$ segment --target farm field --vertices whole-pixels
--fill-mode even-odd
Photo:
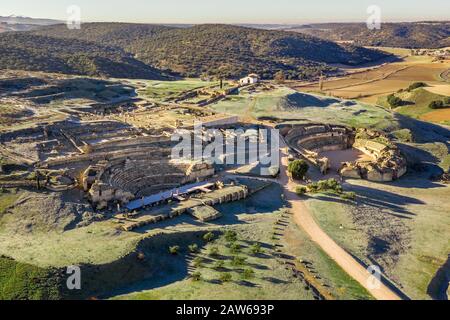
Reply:
[[[447,92],[447,85],[440,77],[441,74],[450,68],[450,62],[441,63],[439,62],[432,62],[431,58],[423,56],[410,56],[403,59],[403,61],[386,64],[372,70],[355,73],[343,78],[329,80],[324,82],[322,91],[327,94],[333,96],[348,99],[356,99],[363,102],[372,103],[376,103],[379,97],[393,93],[403,88],[408,87],[411,83],[421,81],[426,82],[438,92],[443,93]],[[307,92],[320,92],[319,84],[310,85],[296,84],[294,82],[289,85],[296,89]],[[403,55],[406,52],[390,49],[392,53]]]

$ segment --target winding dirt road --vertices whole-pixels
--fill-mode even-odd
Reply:
[[[287,176],[288,156],[288,150],[282,138],[280,142],[281,150],[281,166],[280,183],[284,188],[285,199],[290,203],[294,216],[295,223],[307,232],[314,242],[318,244],[326,254],[330,257],[345,271],[354,279],[358,282],[375,298],[379,300],[401,300],[401,297],[390,288],[379,281],[377,288],[373,287],[368,280],[370,275],[366,268],[361,264],[346,251],[342,248],[322,230],[314,220],[308,209],[295,193],[296,184]]]

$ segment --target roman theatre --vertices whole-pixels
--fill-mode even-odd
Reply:
[[[407,170],[407,164],[396,145],[383,133],[376,131],[361,128],[357,129],[336,125],[307,123],[309,124],[281,125],[279,129],[281,134],[290,148],[294,151],[295,155],[305,159],[318,168],[324,175],[333,171],[346,178],[365,179],[377,182],[387,182],[395,180],[403,176]]]

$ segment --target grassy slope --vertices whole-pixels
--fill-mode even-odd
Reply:
[[[412,117],[417,119],[426,114],[432,112],[437,110],[429,108],[429,104],[433,101],[438,100],[444,101],[445,96],[435,94],[430,92],[423,88],[419,88],[410,92],[405,92],[394,94],[409,104],[395,109],[395,112]],[[386,97],[381,97],[377,103],[387,108],[390,108],[386,100]]]
[[[171,97],[175,97],[180,94],[186,91],[208,87],[219,84],[218,82],[204,81],[197,79],[185,79],[187,80],[182,80],[170,82],[164,81],[145,81],[146,87],[145,89],[139,91],[140,95],[146,98],[157,101],[163,100]]]
[[[0,257],[0,300],[47,300],[58,299],[61,297],[59,289],[59,280],[55,273],[51,270],[41,268],[28,264],[17,262],[11,259],[3,257]]]
[[[411,230],[403,236],[410,237],[410,248],[400,254],[400,259],[398,263],[389,267],[385,271],[391,278],[395,278],[409,296],[415,299],[429,299],[427,292],[429,283],[439,268],[444,264],[450,249],[446,230],[450,229],[450,220],[445,208],[446,204],[440,200],[450,198],[450,188],[442,186],[428,189],[420,188],[420,183],[426,183],[419,180],[404,180],[395,185],[389,185],[383,184],[383,190],[377,193],[378,185],[367,181],[350,181],[351,184],[372,188],[373,207],[381,214],[385,214],[390,211],[392,206],[396,206],[412,213],[412,219],[405,219],[401,221]],[[368,246],[371,236],[364,231],[364,226],[356,222],[350,213],[348,204],[343,204],[338,201],[327,201],[311,198],[307,203],[313,213],[316,220],[326,232],[342,246],[362,260],[372,264],[367,258]],[[415,204],[406,202],[398,204],[389,203],[389,199],[384,196],[386,192],[402,197],[409,197],[417,200]],[[339,229],[342,223],[345,229]],[[398,213],[395,208],[393,213]],[[436,237],[437,233],[442,236]]]
[[[191,264],[191,272],[201,272],[202,281],[195,282],[188,278],[154,289],[119,296],[115,299],[142,299],[146,300],[173,299],[225,299],[239,300],[244,299],[312,299],[311,291],[305,290],[305,285],[300,281],[292,277],[292,272],[286,270],[284,265],[279,263],[274,256],[274,243],[281,245],[283,253],[287,253],[295,258],[299,258],[312,261],[316,270],[322,277],[322,281],[330,284],[332,293],[340,299],[371,298],[368,294],[343,271],[311,242],[307,235],[294,224],[291,219],[282,237],[277,240],[272,239],[272,232],[274,223],[286,209],[280,207],[281,199],[273,195],[281,193],[278,186],[273,186],[244,201],[222,205],[218,208],[225,216],[216,223],[227,224],[227,228],[237,231],[239,236],[239,243],[242,247],[241,252],[236,254],[230,251],[229,245],[223,237],[218,238],[213,242],[204,247],[196,256],[205,259],[201,266],[192,266],[194,256],[190,256]],[[249,247],[257,242],[263,246],[264,254],[260,256],[254,256],[249,251]],[[234,254],[247,258],[245,266],[232,266],[231,261]],[[243,268],[250,268],[256,273],[242,284],[242,272]],[[230,273],[233,278],[232,282],[221,284],[216,282],[223,273]],[[224,261],[224,270],[217,271],[213,267],[217,260]],[[220,256],[212,258],[209,254],[212,247],[218,248]],[[181,254],[185,256],[187,243],[183,243]],[[231,224],[236,216],[238,220]]]
[[[5,210],[12,205],[13,205],[20,195],[20,192],[16,192],[12,190],[0,190],[0,217],[4,214]]]
[[[392,114],[382,108],[362,103],[344,101],[336,104],[339,101],[331,97],[299,93],[291,89],[282,86],[272,91],[251,93],[244,92],[238,96],[232,96],[211,106],[216,111],[240,115],[250,114],[256,118],[268,117],[288,121],[316,121],[326,123],[338,123],[358,127],[372,127],[378,129],[394,129],[399,127]]]

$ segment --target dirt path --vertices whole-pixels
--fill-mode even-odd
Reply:
[[[353,278],[361,284],[373,297],[379,300],[401,300],[400,296],[387,286],[381,283],[378,288],[374,289],[370,284],[368,280],[370,275],[366,268],[356,260],[346,251],[334,242],[319,226],[314,220],[308,209],[295,193],[295,189],[296,185],[287,175],[288,156],[286,147],[283,141],[280,141],[280,146],[283,148],[281,152],[281,169],[280,182],[284,188],[284,192],[286,199],[290,204],[294,215],[294,221],[307,232],[314,242],[318,244],[326,254],[330,257],[345,271]]]

